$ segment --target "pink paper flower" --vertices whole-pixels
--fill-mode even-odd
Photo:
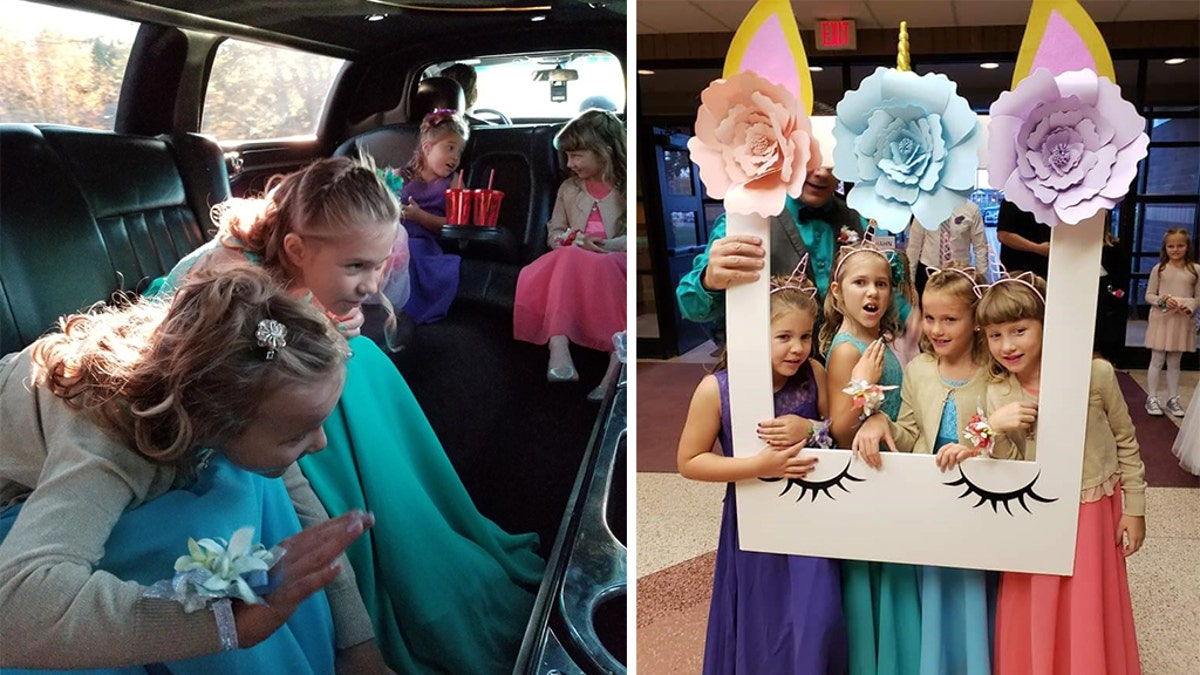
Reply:
[[[1089,70],[1071,71],[1055,76],[1041,68],[1020,82],[1014,91],[1004,93],[991,105],[989,139],[989,180],[993,188],[1003,189],[1007,199],[1045,224],[1078,223],[1102,210],[1112,209],[1124,197],[1137,172],[1137,163],[1147,155],[1148,138],[1144,132],[1145,121],[1130,103],[1121,98],[1119,86]]]
[[[820,150],[812,133],[811,122],[794,96],[785,87],[770,82],[750,71],[743,71],[727,79],[716,80],[703,92],[695,126],[696,134],[688,143],[692,161],[697,164],[708,192],[712,197],[724,199],[726,211],[745,214],[754,213],[767,218],[783,212],[786,195],[799,198],[808,173],[817,169],[821,162]]]

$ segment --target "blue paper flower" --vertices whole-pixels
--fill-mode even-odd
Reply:
[[[882,67],[863,81],[858,89],[847,93],[838,105],[835,126],[834,175],[841,180],[856,183],[847,198],[848,205],[890,232],[902,232],[913,215],[928,229],[936,229],[974,189],[979,160],[978,151],[984,140],[977,117],[965,99],[956,94],[956,84],[940,73],[924,75]]]

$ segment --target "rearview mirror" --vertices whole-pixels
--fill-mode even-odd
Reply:
[[[552,69],[544,69],[533,72],[533,81],[549,81],[553,83],[563,83],[580,79],[578,71],[573,69],[565,69],[560,65]]]

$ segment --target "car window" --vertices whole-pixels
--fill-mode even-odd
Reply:
[[[488,56],[456,61],[474,67],[477,79],[477,100],[467,111],[488,110],[499,111],[513,121],[530,120],[569,119],[584,109],[594,107],[608,109],[620,114],[625,112],[625,79],[620,61],[611,53],[593,50]],[[422,78],[440,75],[457,62],[443,62],[430,66],[423,74]]]
[[[202,131],[224,141],[260,140],[293,137],[315,137],[322,112],[333,82],[344,61],[291,49],[230,39],[222,42],[215,56],[207,88],[203,112]]]
[[[16,0],[0,0],[0,11],[4,27],[0,34],[0,122],[53,123],[103,130],[113,130],[121,85],[130,51],[139,27],[137,23],[83,12]]]

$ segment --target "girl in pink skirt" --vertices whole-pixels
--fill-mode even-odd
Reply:
[[[1125,559],[1139,549],[1145,538],[1145,471],[1131,418],[1110,362],[1092,359],[1074,568],[1071,576],[1006,572],[1002,575],[997,603],[993,674],[998,675],[1131,675],[1141,673],[1127,578]],[[1026,272],[1018,277],[1004,277],[987,289],[976,309],[976,322],[984,333],[991,357],[992,380],[987,391],[988,422],[997,435],[993,454],[996,458],[1034,460],[1038,450],[1035,436],[1040,388],[1045,281]]]
[[[555,148],[566,153],[568,167],[574,175],[561,185],[548,227],[549,252],[521,270],[517,285],[514,314],[514,337],[519,340],[549,345],[550,355],[546,378],[553,383],[579,380],[569,349],[569,343],[613,353],[613,336],[626,328],[626,225],[625,202],[626,156],[625,130],[619,119],[610,112],[591,109],[571,120],[555,138]],[[589,394],[589,399],[600,401],[617,371],[614,354],[604,381]]]

